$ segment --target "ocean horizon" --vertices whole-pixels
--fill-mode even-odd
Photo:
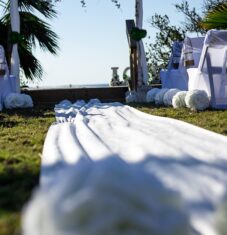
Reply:
[[[34,90],[37,89],[63,89],[80,88],[103,88],[110,87],[109,84],[105,83],[101,84],[89,84],[75,85],[71,84],[67,85],[51,86],[26,86],[23,88],[28,89]]]

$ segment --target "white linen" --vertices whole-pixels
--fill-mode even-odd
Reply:
[[[16,80],[16,92],[20,92],[20,60],[18,50],[18,44],[16,43],[17,44],[13,44],[12,50],[11,61],[11,74],[15,76]],[[15,32],[20,33],[20,19],[18,7],[18,0],[10,0],[10,14],[11,26],[12,32]]]
[[[198,69],[192,69],[188,70],[189,80],[189,90],[197,89],[206,91],[206,92],[211,99],[211,104],[213,108],[227,109],[227,72],[226,74],[227,66],[227,30],[211,30],[207,32],[199,63]]]
[[[143,42],[141,39],[138,43],[138,82],[140,86],[144,84],[147,85],[148,81],[148,72],[146,55]],[[142,29],[143,25],[143,0],[135,0],[136,4],[136,27]]]
[[[23,235],[29,235],[110,235],[167,235],[171,234],[178,235],[190,235],[190,229],[188,217],[180,195],[167,188],[155,177],[147,172],[142,168],[138,166],[132,166],[124,162],[117,156],[112,155],[101,161],[96,162],[86,161],[80,161],[73,167],[67,168],[62,176],[60,181],[58,176],[54,185],[46,190],[40,190],[35,196],[26,211],[23,221]]]
[[[161,82],[162,80],[162,88],[167,88],[169,89],[174,88],[182,90],[188,90],[188,76],[186,70],[172,69],[170,70],[164,70],[160,72]]]
[[[6,70],[5,71],[5,75],[1,76],[0,75],[0,79],[7,79],[7,78],[9,75],[9,71],[7,63],[5,56],[5,51],[3,47],[3,46],[0,45],[0,69]]]
[[[3,108],[3,106],[5,97],[10,93],[12,92],[16,92],[16,80],[14,76],[10,76],[5,79],[4,77],[0,77],[0,103]]]
[[[219,30],[211,29],[213,30],[209,30],[206,35],[204,43],[207,47],[208,46],[219,48],[224,48],[222,47],[227,46],[227,35],[226,30]]]
[[[204,38],[205,37],[198,37],[192,38],[186,37],[183,43],[178,69],[174,69],[173,66],[174,51],[174,47],[179,48],[181,47],[181,43],[177,41],[173,43],[172,53],[168,64],[168,69],[166,70],[161,70],[160,75],[160,76],[162,83],[162,87],[165,88],[176,88],[182,90],[188,90],[189,88],[188,82],[189,83],[188,69],[195,68],[197,68],[199,65],[200,58],[203,46]],[[186,68],[184,63],[185,61],[185,54],[188,49],[192,54],[192,57],[194,61],[194,65],[189,68]],[[178,48],[177,54],[179,53],[179,49]]]
[[[54,184],[57,176],[62,171],[66,174],[68,172],[63,169],[68,165],[76,164],[82,159],[89,161],[95,161],[115,155],[130,164],[138,165],[155,177],[168,189],[174,190],[180,194],[183,199],[191,224],[193,234],[212,235],[217,235],[215,228],[215,211],[223,196],[227,187],[227,138],[223,136],[194,126],[180,121],[167,118],[153,116],[140,112],[133,108],[117,103],[106,104],[104,103],[96,103],[92,105],[87,105],[77,108],[70,107],[74,112],[74,116],[70,116],[69,110],[62,109],[65,113],[65,122],[52,125],[49,130],[44,145],[42,158],[41,179],[41,188],[49,188],[50,184]]]

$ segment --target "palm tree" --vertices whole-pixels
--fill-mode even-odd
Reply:
[[[33,49],[38,46],[44,51],[46,51],[56,55],[58,48],[58,36],[51,29],[49,24],[45,22],[35,15],[36,12],[38,12],[46,18],[49,19],[56,17],[56,12],[53,5],[50,1],[42,0],[18,0],[19,7],[19,11],[21,22],[21,35],[16,35],[11,32],[10,18],[9,9],[9,0],[8,0],[5,6],[4,12],[4,16],[0,20],[0,44],[3,45],[7,52],[7,59],[9,63],[12,47],[12,43],[16,40],[18,43],[18,47],[21,65],[21,69],[23,70],[25,75],[27,79],[34,81],[36,79],[41,79],[43,74],[43,69],[38,59],[33,55]]]
[[[221,3],[223,4],[218,4],[214,9],[209,12],[208,13],[202,23],[202,26],[207,29],[227,29],[227,3]]]

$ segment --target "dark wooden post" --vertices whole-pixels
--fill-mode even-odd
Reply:
[[[135,27],[135,23],[134,20],[126,20],[126,32],[129,45],[130,55],[130,68],[131,80],[130,89],[135,91],[137,90],[138,82],[138,55],[137,42],[131,38],[131,30]]]

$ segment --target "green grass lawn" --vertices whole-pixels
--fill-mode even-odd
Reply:
[[[13,235],[20,234],[20,213],[23,206],[30,196],[33,188],[38,184],[40,161],[40,156],[45,136],[50,125],[54,120],[54,114],[53,109],[42,108],[22,110],[16,110],[0,113],[0,235]]]
[[[40,162],[40,157],[45,136],[49,127],[54,121],[54,116],[53,107],[49,108],[45,107],[37,107],[33,109],[8,111],[0,113],[0,235],[15,235],[20,234],[20,214],[23,206],[30,196],[33,188],[38,185]],[[173,108],[159,108],[144,104],[142,105],[131,105],[144,112],[155,115],[169,117],[179,119],[219,133],[227,136],[227,111],[216,111],[192,112],[187,109],[174,110]]]
[[[184,121],[195,125],[224,135],[227,135],[227,110],[208,110],[201,112],[197,112],[191,111],[187,108],[183,109],[174,109],[170,107],[156,107],[151,105],[145,104],[134,104],[130,106],[132,106],[140,110],[149,114],[166,117],[172,118]]]

